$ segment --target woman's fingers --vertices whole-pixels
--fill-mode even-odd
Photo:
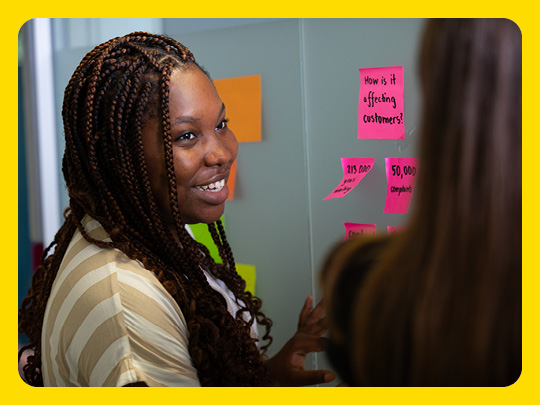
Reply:
[[[313,304],[313,297],[312,295],[308,295],[304,303],[304,305],[300,313],[298,325],[298,329],[301,329],[306,323],[309,317],[312,310]]]

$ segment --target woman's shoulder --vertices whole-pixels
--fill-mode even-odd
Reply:
[[[44,324],[45,355],[52,353],[65,353],[67,360],[79,364],[79,359],[84,350],[90,350],[100,356],[115,342],[123,342],[129,335],[129,341],[121,353],[131,353],[133,343],[141,347],[151,347],[157,352],[162,353],[162,346],[167,348],[166,353],[176,359],[189,359],[186,350],[188,346],[187,329],[185,319],[178,305],[153,274],[144,268],[139,261],[131,259],[120,250],[103,248],[85,239],[77,229],[65,255],[48,301]],[[85,224],[85,230],[93,237],[101,233],[102,240],[106,242],[107,236],[102,227],[90,221]]]
[[[152,272],[144,268],[141,262],[130,258],[123,252],[115,248],[106,248],[99,246],[83,237],[77,229],[65,254],[52,290],[51,296],[53,300],[64,301],[69,295],[74,299],[81,299],[91,307],[110,299],[110,304],[117,301],[124,306],[146,306],[158,305],[171,312],[178,321],[184,323],[182,314],[177,304]],[[85,215],[82,222],[86,233],[91,239],[107,242],[112,241],[104,228],[95,220]]]

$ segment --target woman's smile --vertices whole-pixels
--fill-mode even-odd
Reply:
[[[222,179],[206,185],[197,186],[193,187],[194,192],[203,200],[208,204],[215,205],[219,205],[224,204],[227,199],[229,195],[229,189],[226,183],[226,179]]]

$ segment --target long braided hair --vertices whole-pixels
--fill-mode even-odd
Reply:
[[[99,45],[85,56],[66,87],[62,112],[66,144],[62,168],[69,194],[70,204],[64,215],[65,221],[51,244],[44,252],[41,264],[34,273],[28,296],[23,300],[19,315],[19,330],[28,336],[29,344],[20,349],[19,358],[26,349],[34,350],[23,369],[26,381],[32,385],[44,385],[41,373],[41,335],[45,310],[51,289],[68,244],[77,229],[91,243],[106,249],[117,248],[132,259],[141,261],[146,269],[153,272],[179,305],[187,322],[190,355],[202,386],[255,386],[272,384],[262,357],[272,340],[269,334],[272,322],[260,312],[261,301],[244,291],[245,283],[236,272],[234,259],[221,221],[207,225],[223,262],[215,263],[207,248],[193,239],[186,230],[179,211],[172,152],[168,102],[170,77],[173,69],[195,67],[207,74],[196,62],[191,52],[172,38],[140,32],[135,32]],[[142,142],[142,126],[149,117],[160,117],[162,122],[166,170],[168,174],[170,207],[175,224],[175,230],[166,225],[151,189]],[[233,317],[228,311],[224,298],[209,285],[202,268],[223,281],[245,307]],[[87,214],[97,220],[110,235],[111,242],[95,240],[86,233],[80,221]],[[267,328],[263,340],[267,341],[260,352],[250,334],[250,328],[255,321]]]

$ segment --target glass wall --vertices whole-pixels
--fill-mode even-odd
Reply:
[[[263,299],[263,309],[274,321],[272,354],[276,352],[295,331],[299,311],[307,294],[313,293],[319,300],[318,273],[327,251],[345,236],[344,222],[376,224],[378,232],[386,232],[386,227],[403,225],[407,214],[388,214],[383,212],[386,193],[385,157],[415,157],[418,103],[416,68],[417,46],[424,21],[409,19],[264,19],[149,19],[127,20],[95,19],[52,19],[54,54],[54,87],[58,129],[58,152],[63,149],[60,113],[63,90],[70,76],[86,52],[103,40],[135,30],[146,30],[171,36],[188,46],[214,79],[260,75],[262,90],[262,142],[240,143],[235,197],[226,207],[225,218],[228,238],[238,263],[254,265],[256,269],[256,293]],[[405,140],[357,139],[359,75],[358,68],[404,66]],[[345,198],[322,201],[343,178],[340,158],[375,157],[375,167]],[[309,361],[313,367],[328,367],[323,355],[313,355]],[[60,182],[60,210],[67,206],[67,197]]]

